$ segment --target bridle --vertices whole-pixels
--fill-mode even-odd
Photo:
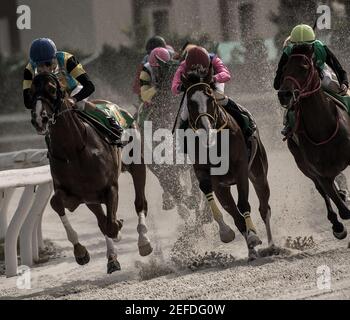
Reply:
[[[34,95],[33,104],[34,104],[38,101],[44,102],[48,105],[49,105],[53,112],[50,116],[47,114],[46,110],[42,111],[43,116],[48,118],[48,125],[49,127],[55,124],[58,118],[62,115],[67,112],[71,112],[73,110],[69,108],[63,109],[65,110],[60,111],[61,107],[65,104],[64,99],[64,91],[63,91],[59,81],[55,75],[51,73],[49,73],[45,75],[55,82],[56,86],[57,94],[56,98],[53,100],[50,96],[50,98],[45,96],[45,94],[43,94],[44,90],[43,86],[40,87],[38,91],[39,92]],[[51,107],[52,105],[53,107],[52,109]]]
[[[197,125],[199,121],[202,117],[208,117],[213,123],[214,124],[213,129],[216,129],[218,133],[219,132],[228,126],[228,116],[224,108],[219,104],[218,103],[214,94],[212,94],[212,89],[209,84],[203,82],[199,82],[190,86],[186,91],[186,95],[187,97],[189,91],[194,88],[200,86],[204,86],[210,90],[210,93],[206,92],[203,93],[210,98],[212,98],[214,105],[214,115],[211,114],[206,112],[204,113],[200,113],[197,117],[194,122],[192,120],[190,116],[189,118],[189,125],[193,131],[198,131],[199,129]],[[217,128],[218,121],[219,117],[219,111],[221,110],[225,116],[225,120],[223,125],[220,126],[220,128]],[[188,109],[188,104],[187,107]]]
[[[321,81],[318,76],[318,72],[314,66],[312,59],[307,56],[303,54],[292,54],[289,58],[296,57],[302,57],[306,59],[308,65],[311,69],[305,82],[302,84],[294,77],[290,76],[286,76],[283,81],[285,81],[289,80],[295,84],[297,88],[292,91],[293,95],[293,105],[299,104],[300,100],[300,99],[307,98],[321,89]],[[317,75],[318,82],[313,86],[313,80],[315,76],[316,73]],[[298,93],[298,95],[295,94]]]
[[[319,77],[317,69],[314,66],[313,60],[307,56],[303,54],[293,54],[289,57],[302,57],[306,59],[307,63],[311,68],[307,78],[304,84],[300,84],[300,83],[295,77],[289,76],[284,77],[284,81],[288,80],[295,84],[297,88],[292,91],[293,95],[293,99],[292,108],[293,106],[295,111],[296,117],[296,121],[295,125],[293,129],[284,139],[284,141],[292,137],[293,134],[300,133],[304,134],[308,141],[315,146],[321,146],[326,144],[333,140],[337,134],[339,130],[340,126],[340,120],[339,113],[337,113],[337,121],[336,128],[332,135],[327,139],[320,142],[316,142],[307,134],[306,130],[299,130],[301,121],[301,99],[309,97],[317,92],[321,89],[321,80]],[[313,86],[313,81],[316,75],[318,80]]]

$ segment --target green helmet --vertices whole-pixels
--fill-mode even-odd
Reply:
[[[293,29],[290,36],[290,41],[293,43],[308,43],[313,42],[317,39],[316,38],[313,28],[308,25],[302,24],[300,24],[293,28]]]

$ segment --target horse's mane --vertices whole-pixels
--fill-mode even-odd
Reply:
[[[312,55],[313,51],[313,44],[297,44],[299,45],[295,45],[292,50],[292,54],[303,54],[308,56]]]

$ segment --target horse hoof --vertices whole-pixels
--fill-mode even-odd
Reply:
[[[228,230],[224,232],[220,232],[220,238],[223,243],[228,243],[232,242],[235,238],[235,233],[230,227]]]
[[[107,274],[111,274],[116,271],[120,271],[121,269],[121,267],[118,261],[116,256],[112,256],[114,257],[110,257],[107,264]]]
[[[141,246],[141,245],[138,246],[139,250],[139,252],[140,256],[145,257],[143,256],[147,256],[152,253],[153,249],[150,243],[148,243],[146,244]]]
[[[80,244],[78,244],[74,246],[74,254],[76,261],[79,265],[84,265],[90,262],[90,256],[88,252],[85,247]]]
[[[342,240],[346,238],[347,236],[347,230],[344,226],[343,228],[343,231],[341,232],[337,232],[333,231],[333,233],[334,237],[338,239],[338,240]]]
[[[119,230],[117,237],[112,239],[113,241],[113,242],[117,243],[121,241],[122,240],[122,236],[120,231]]]
[[[258,254],[255,249],[249,249],[248,258],[248,262],[252,262],[256,260],[258,258]]]
[[[248,248],[251,249],[252,249],[257,246],[262,244],[262,242],[259,237],[258,237],[254,231],[250,230],[248,232],[247,240]]]

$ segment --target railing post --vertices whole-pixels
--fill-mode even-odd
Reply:
[[[5,242],[5,257],[6,277],[17,276],[17,269],[18,265],[17,258],[17,242],[20,230],[24,222],[32,204],[34,192],[33,191],[34,187],[31,185],[25,187],[17,208],[13,217],[9,225],[6,233]]]
[[[21,264],[29,266],[33,266],[33,249],[37,249],[37,241],[33,242],[33,235],[35,228],[36,223],[38,219],[40,219],[41,214],[44,210],[47,205],[51,193],[51,189],[48,183],[38,186],[36,191],[34,194],[34,200],[29,212],[22,226],[20,234],[20,246]]]
[[[3,189],[0,189],[0,240],[5,238],[7,228],[8,224],[8,206],[13,194],[15,190],[14,188],[7,188]]]

